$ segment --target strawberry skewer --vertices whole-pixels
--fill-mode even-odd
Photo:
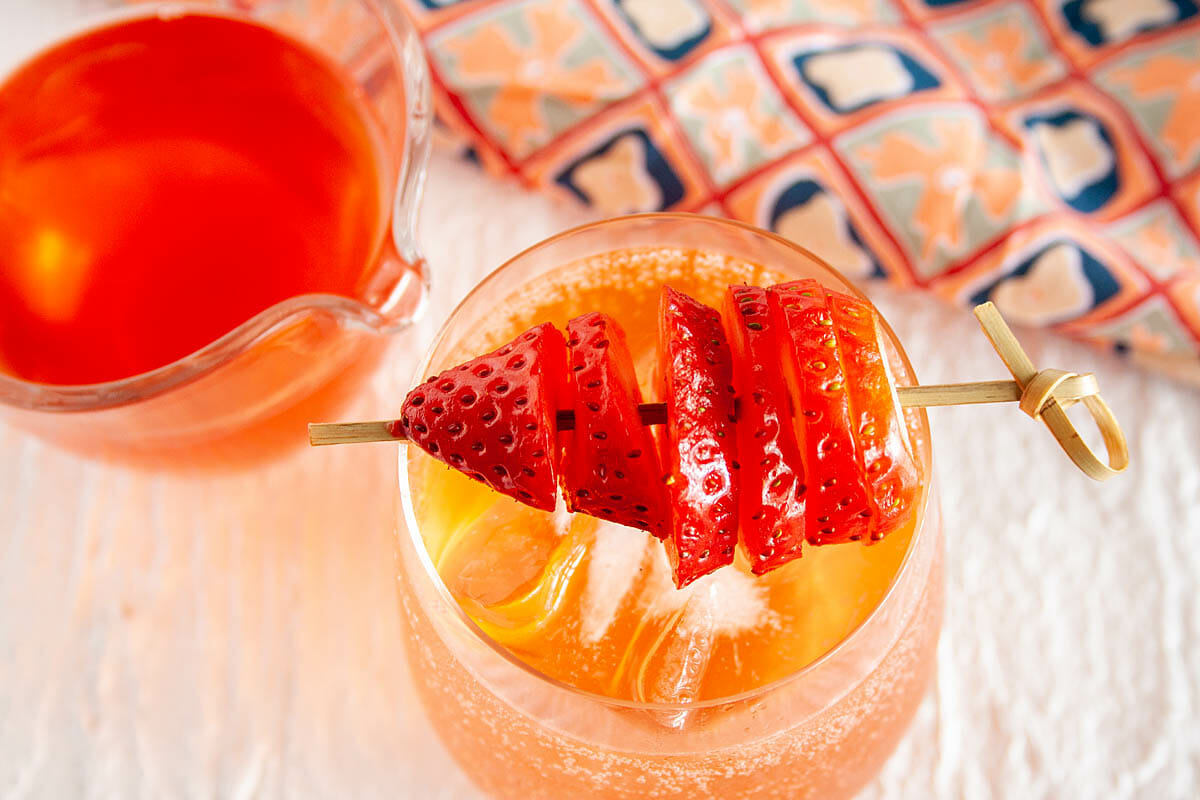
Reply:
[[[870,305],[807,280],[768,288],[730,287],[723,314],[666,287],[660,309],[659,392],[667,402],[643,403],[623,332],[613,319],[597,312],[576,318],[568,325],[569,342],[551,325],[542,323],[503,347],[438,374],[408,393],[400,420],[309,426],[312,445],[408,439],[437,459],[500,492],[539,509],[553,510],[560,487],[570,509],[648,531],[664,540],[678,587],[731,562],[739,539],[757,575],[801,557],[801,546],[879,540],[902,525],[920,497],[920,476],[902,412],[903,408],[1018,401],[1025,414],[1044,422],[1076,465],[1093,479],[1104,480],[1125,469],[1129,458],[1121,429],[1099,395],[1095,377],[1056,370],[1037,371],[991,303],[976,308],[976,316],[1016,380],[930,386],[894,387]],[[1082,401],[1102,432],[1109,459],[1106,465],[1087,447],[1063,409]],[[646,426],[666,425],[662,435],[652,435]]]
[[[1020,402],[1025,394],[1022,386],[1013,379],[946,384],[925,384],[895,388],[902,408],[933,407]],[[311,423],[308,427],[311,446],[382,442],[400,442],[406,439],[397,419],[344,423]],[[1091,374],[1073,374],[1061,384],[1053,396],[1056,401],[1073,402],[1098,393],[1098,384]],[[637,406],[641,425],[651,426],[667,424],[667,408],[664,402],[644,402]],[[575,421],[573,409],[560,409],[556,413],[558,431],[574,430]],[[735,398],[735,408],[740,408],[740,398]]]
[[[901,408],[933,407],[1020,402],[1025,412],[1036,419],[1053,402],[1063,408],[1099,395],[1098,383],[1091,373],[1062,373],[1051,393],[1040,394],[1041,379],[1060,370],[1038,370],[1030,362],[1025,380],[996,380],[943,384],[926,384],[894,387]],[[358,422],[310,423],[308,429],[310,446],[404,441],[405,437],[397,419]],[[1105,480],[1124,471],[1128,465],[1128,455],[1122,432],[1115,419],[1111,422],[1097,420],[1103,431],[1111,431],[1112,441],[1106,441],[1106,446],[1111,445],[1107,464],[1097,458],[1092,451],[1063,443],[1064,438],[1056,434],[1068,455],[1085,473],[1097,480]],[[1007,332],[1012,344],[993,342],[1007,364],[1015,360],[1016,353],[1028,360],[993,304],[989,302],[976,307],[976,313],[990,338],[994,336],[993,331]],[[637,406],[642,425],[664,425],[668,419],[666,403],[646,402]],[[574,429],[575,418],[573,409],[561,409],[556,412],[557,430],[566,431]],[[1030,397],[1036,398],[1031,410],[1026,409]],[[735,410],[740,406],[739,400],[735,398]]]

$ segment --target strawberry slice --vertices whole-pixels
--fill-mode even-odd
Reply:
[[[660,384],[667,407],[667,422],[662,465],[669,471],[668,488],[671,504],[670,537],[665,542],[678,588],[733,561],[738,529],[738,485],[731,354],[719,312],[679,292],[664,286],[660,306],[659,351]]]
[[[787,331],[790,342],[788,357],[784,359],[784,371],[803,425],[808,474],[806,540],[815,545],[861,540],[868,535],[872,512],[868,499],[865,476],[853,433],[851,412],[841,351],[823,287],[814,280],[801,280],[772,287],[769,291],[771,312]]]
[[[919,472],[909,442],[903,414],[887,364],[880,347],[875,315],[868,304],[854,297],[828,291],[828,303],[842,355],[849,390],[852,430],[856,436],[868,485],[868,497],[873,515],[870,526],[870,539],[879,540],[900,525],[917,502],[920,486]]]
[[[429,454],[494,489],[527,504],[550,512],[555,507],[557,491],[556,412],[565,394],[566,346],[562,335],[552,324],[543,323],[527,331],[501,348],[443,372],[412,390],[405,399],[400,422],[406,437]]]
[[[607,314],[592,312],[569,321],[567,331],[574,400],[575,428],[567,436],[561,477],[569,509],[651,532],[660,538],[666,535],[666,494],[654,440],[648,427],[642,424],[637,407],[642,399],[632,358],[622,328]]]
[[[740,398],[737,431],[742,492],[740,500],[742,541],[755,574],[763,574],[799,557],[805,537],[806,484],[803,448],[792,419],[791,400],[781,367],[786,336],[769,312],[767,289],[744,285],[728,287],[723,313],[733,355],[735,387]]]

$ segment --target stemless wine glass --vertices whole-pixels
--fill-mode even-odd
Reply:
[[[392,0],[335,0],[321,4],[298,0],[201,0],[197,2],[147,2],[143,0],[64,0],[49,4],[31,3],[6,26],[0,76],[28,57],[69,36],[126,19],[157,14],[216,13],[266,24],[315,50],[335,64],[354,85],[380,134],[389,224],[375,259],[364,267],[356,296],[313,294],[284,299],[190,355],[146,373],[101,384],[68,386],[36,384],[0,373],[0,408],[7,420],[65,446],[91,454],[176,465],[223,464],[270,455],[285,445],[303,443],[305,421],[330,417],[372,370],[393,332],[407,325],[423,307],[428,283],[427,266],[414,240],[418,202],[427,163],[432,112],[426,63],[416,33]]]
[[[476,625],[456,603],[434,567],[420,530],[421,476],[415,449],[400,456],[400,491],[404,516],[398,527],[399,595],[411,671],[430,722],[465,772],[488,795],[500,798],[820,798],[830,800],[851,796],[876,774],[913,716],[931,676],[942,615],[942,537],[938,505],[929,481],[908,552],[880,603],[860,625],[814,663],[775,683],[732,697],[681,704],[622,701],[585,692],[557,681],[517,659]],[[558,267],[613,250],[643,247],[677,247],[728,255],[800,278],[816,278],[833,289],[858,295],[847,280],[810,253],[777,236],[736,223],[686,215],[644,215],[593,224],[558,235],[518,255],[487,278],[453,312],[417,375],[435,374],[463,355],[455,346],[497,314],[497,305],[531,280]],[[914,440],[923,475],[931,476],[928,424],[923,412],[915,412]],[[911,367],[887,325],[883,337],[901,384],[913,384]]]

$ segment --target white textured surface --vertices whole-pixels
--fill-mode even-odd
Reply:
[[[0,798],[472,798],[476,796],[428,731],[411,694],[398,640],[390,537],[393,466],[387,447],[304,449],[258,472],[212,477],[149,475],[83,461],[0,426]],[[1094,369],[1130,438],[1134,464],[1129,474],[1101,487],[1074,471],[1045,431],[1009,406],[932,412],[948,539],[948,607],[936,686],[898,752],[865,798],[1190,798],[1200,780],[1200,394],[1047,335],[1022,334],[1039,365]],[[525,245],[583,219],[580,213],[489,181],[464,164],[434,161],[421,232],[437,279],[430,318],[404,341],[354,413],[372,417],[393,409],[410,370],[439,320],[479,276]],[[920,296],[875,293],[926,382],[1002,377],[1001,365],[969,317]]]

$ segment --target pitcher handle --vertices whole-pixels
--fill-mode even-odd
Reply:
[[[429,75],[425,52],[414,27],[405,14],[390,0],[377,0],[376,7],[389,31],[393,54],[399,65],[406,101],[406,124],[404,149],[398,166],[391,218],[391,230],[373,274],[362,288],[362,299],[384,318],[379,330],[387,334],[406,327],[418,318],[426,305],[430,281],[428,265],[416,240],[419,206],[430,152],[433,109]]]

